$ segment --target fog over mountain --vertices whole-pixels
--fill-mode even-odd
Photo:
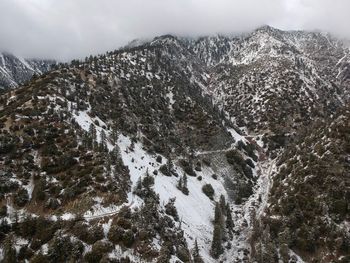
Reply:
[[[66,0],[57,1],[29,0],[0,0],[0,7],[1,12],[0,21],[0,50],[10,52],[28,58],[48,58],[66,61],[77,57],[84,57],[90,54],[95,54],[115,49],[126,44],[136,38],[151,38],[158,35],[166,34],[187,35],[194,36],[220,33],[225,34],[235,34],[249,31],[264,24],[268,24],[283,29],[324,30],[345,38],[350,37],[350,31],[346,28],[350,21],[347,11],[350,7],[350,2],[346,0],[253,0],[239,1],[219,0],[215,1],[203,0],[183,0],[171,1],[149,0],[114,1],[110,0],[95,1],[91,0],[78,0],[74,1]]]

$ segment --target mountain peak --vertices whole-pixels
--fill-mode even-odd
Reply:
[[[2,52],[0,55],[0,90],[3,89],[13,88],[29,80],[35,74],[39,75],[50,70],[51,66],[56,62],[51,60],[29,59],[25,59],[21,57],[15,55],[8,52]]]
[[[263,25],[259,27],[256,29],[255,30],[255,31],[270,32],[281,31],[280,29],[273,27],[267,24],[266,24],[264,25]]]

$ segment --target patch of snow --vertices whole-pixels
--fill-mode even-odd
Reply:
[[[110,136],[109,131],[101,127],[103,126],[107,127],[106,123],[103,121],[98,117],[91,118],[88,113],[89,111],[90,110],[87,110],[83,111],[73,112],[73,117],[79,125],[80,127],[86,131],[89,131],[91,125],[95,126],[96,132],[96,138],[97,142],[101,143],[101,134],[103,130],[107,138]],[[114,147],[108,140],[106,142],[108,150],[111,151],[115,148]],[[96,120],[100,124],[98,125],[94,124]]]
[[[65,214],[61,215],[61,219],[64,220],[70,220],[75,218],[75,215],[74,215],[70,213],[63,213]]]
[[[289,251],[290,253],[290,257],[295,257],[297,259],[296,263],[305,263],[300,256],[295,253],[295,252],[291,250]]]
[[[43,255],[49,254],[48,253],[48,244],[46,243],[41,246],[41,251]]]
[[[28,192],[29,200],[31,200],[33,191],[34,189],[34,179],[32,175],[31,177],[28,184],[27,185],[23,185],[23,189],[24,187],[27,191]]]
[[[122,160],[125,166],[129,168],[131,183],[132,192],[135,187],[139,178],[143,177],[146,173],[148,168],[149,175],[151,175],[153,171],[158,169],[164,162],[164,157],[162,157],[162,163],[159,163],[155,160],[156,156],[152,156],[147,153],[143,148],[141,142],[132,143],[130,138],[121,134],[120,133],[117,143],[121,153]],[[137,198],[129,194],[129,203],[132,202],[131,198],[137,201]]]
[[[210,255],[210,251],[213,228],[214,204],[202,191],[202,186],[207,183],[211,184],[215,191],[215,199],[218,200],[221,194],[227,197],[222,181],[213,179],[211,175],[215,172],[209,167],[203,167],[202,172],[196,172],[198,176],[202,176],[202,182],[195,177],[187,176],[188,181],[187,186],[189,190],[189,196],[184,195],[177,187],[179,178],[174,176],[170,177],[158,173],[155,177],[154,191],[159,194],[160,204],[164,206],[171,198],[176,198],[175,204],[181,221],[181,225],[190,248],[193,248],[196,236],[202,257],[206,259],[206,262],[215,262]],[[166,158],[162,156],[162,163],[156,162],[156,155],[150,155],[144,150],[141,143],[137,142],[132,144],[130,138],[120,134],[117,142],[120,149],[123,162],[129,169],[133,190],[137,183],[137,181],[145,175],[148,168],[148,173],[152,175],[153,170],[159,169],[161,165],[167,162]],[[132,194],[132,190],[128,195],[128,204],[132,207],[136,207],[142,204],[142,199]],[[174,170],[180,175],[184,174],[183,170],[174,162]]]
[[[235,140],[236,142],[241,141],[246,143],[247,141],[245,137],[239,134],[236,130],[232,128],[228,128],[227,130],[229,131],[231,135]]]
[[[169,108],[172,109],[174,102],[175,104],[174,95],[172,91],[169,91],[166,96],[168,99],[169,97]]]
[[[111,227],[112,221],[112,219],[109,219],[107,223],[102,224],[103,232],[106,239],[107,237],[108,233]]]

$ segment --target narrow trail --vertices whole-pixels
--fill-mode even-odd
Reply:
[[[120,205],[116,210],[104,213],[98,214],[99,215],[94,215],[88,216],[90,215],[84,216],[83,217],[84,219],[89,220],[98,219],[100,218],[112,216],[118,213],[122,207],[126,207],[125,206],[129,208],[134,204],[134,197],[133,197],[130,203]]]
[[[194,156],[206,155],[218,153],[223,153],[227,152],[236,148],[235,145],[235,143],[233,143],[229,148],[217,150],[209,151],[203,151],[195,152]]]
[[[229,148],[220,150],[208,151],[197,152],[196,151],[195,156],[205,155],[209,154],[220,153],[227,152],[235,148],[231,147]]]

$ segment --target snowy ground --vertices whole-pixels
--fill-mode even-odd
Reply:
[[[203,166],[201,172],[196,171],[197,175],[203,176],[201,181],[194,177],[188,176],[188,183],[189,195],[187,196],[177,189],[178,178],[165,176],[160,173],[155,177],[155,183],[154,188],[155,192],[159,194],[161,205],[165,205],[171,198],[176,198],[175,205],[182,222],[181,225],[184,231],[190,249],[193,248],[195,239],[197,239],[201,254],[204,260],[209,263],[216,262],[210,255],[210,250],[213,230],[214,202],[210,200],[202,191],[202,186],[207,183],[211,184],[215,191],[215,198],[217,201],[222,193],[227,199],[227,193],[224,187],[224,182],[220,175],[218,180],[213,179],[212,175],[219,171],[214,171],[212,167]],[[234,236],[231,249],[220,258],[230,263],[233,259],[236,262],[242,262],[244,249],[249,250],[249,246],[248,239],[251,231],[250,218],[252,209],[257,211],[257,216],[261,214],[266,206],[268,192],[270,185],[270,177],[275,169],[275,163],[267,161],[257,165],[254,174],[260,174],[254,194],[242,205],[231,205],[234,220],[236,227],[240,234]],[[168,161],[163,155],[161,163],[156,162],[156,156],[149,155],[143,148],[140,142],[132,144],[130,139],[120,134],[118,142],[124,164],[129,167],[132,184],[134,188],[139,178],[145,176],[147,169],[150,174]],[[130,192],[128,203],[133,207],[139,206],[142,202],[141,198],[135,202],[135,197]],[[213,155],[226,152],[232,148],[226,150],[205,152],[197,152],[195,156],[204,155]],[[240,135],[234,131],[230,131],[236,139],[246,142],[245,137]],[[179,175],[183,175],[183,170],[175,163],[174,168]],[[259,196],[262,201],[258,202]],[[225,171],[223,168],[219,173]]]
[[[252,230],[251,217],[254,210],[257,216],[259,216],[262,214],[267,204],[268,193],[270,186],[270,179],[272,174],[275,169],[275,162],[271,161],[267,161],[262,163],[258,163],[258,166],[256,170],[260,175],[258,179],[255,187],[254,194],[245,202],[241,205],[237,205],[233,204],[231,206],[233,213],[233,218],[235,225],[235,230],[239,232],[239,234],[234,236],[232,243],[232,249],[227,251],[221,259],[226,260],[232,259],[230,262],[243,262],[244,257],[244,250],[250,251],[249,238]],[[261,198],[261,202],[259,202],[259,198]]]
[[[204,165],[201,172],[196,171],[197,175],[203,178],[200,182],[196,177],[187,176],[188,182],[189,195],[184,195],[177,187],[179,178],[174,176],[170,177],[163,175],[160,171],[155,177],[154,191],[160,196],[160,205],[163,206],[172,198],[176,198],[175,205],[181,220],[181,226],[183,230],[190,249],[192,249],[196,237],[199,246],[200,252],[206,263],[217,262],[210,255],[213,227],[214,207],[215,203],[208,198],[202,191],[202,186],[207,183],[211,184],[215,191],[215,200],[219,200],[221,193],[228,201],[228,196],[224,186],[224,180],[220,175],[218,180],[213,179],[212,175],[217,173],[222,174],[228,171],[223,166],[218,170]],[[262,214],[267,204],[267,198],[270,185],[270,177],[276,168],[275,163],[267,160],[263,162],[259,162],[253,172],[255,175],[260,173],[254,193],[243,205],[231,205],[233,219],[235,223],[235,229],[239,234],[235,235],[232,244],[232,248],[224,253],[220,259],[226,262],[242,262],[245,257],[244,252],[250,250],[248,241],[251,231],[251,217],[253,209],[259,217]],[[167,159],[163,155],[161,163],[156,161],[157,155],[152,155],[146,152],[140,142],[132,142],[129,137],[120,134],[117,141],[117,147],[119,148],[123,162],[128,168],[130,172],[131,190],[128,196],[128,202],[120,206],[103,207],[100,200],[95,200],[95,204],[92,209],[83,215],[85,219],[89,220],[113,215],[119,212],[120,208],[126,204],[132,209],[142,206],[143,200],[132,193],[139,179],[143,177],[148,173],[152,175],[155,170],[159,170],[160,166],[167,163]],[[88,131],[91,124],[96,126],[97,140],[100,141],[102,129],[109,138],[109,132],[102,128],[104,124],[102,120],[96,119],[100,124],[99,126],[95,125],[96,118],[91,118],[87,111],[80,111],[73,114],[76,121],[84,130]],[[202,152],[195,152],[196,156],[206,155],[213,156],[223,153],[233,148],[232,147],[222,150]],[[236,141],[248,142],[246,136],[238,134],[234,129],[230,129],[229,131]],[[180,176],[185,173],[175,160],[174,165],[175,170]],[[115,257],[126,254],[125,252],[115,251],[110,256]],[[75,215],[69,214],[65,214],[60,218],[70,220]],[[108,221],[103,227],[106,232],[110,226]],[[115,147],[109,142],[107,142],[109,151]],[[159,245],[155,239],[155,246]],[[173,99],[169,94],[169,100]],[[261,198],[261,202],[257,201]]]
[[[190,249],[193,248],[195,239],[197,236],[197,241],[203,257],[208,262],[215,262],[209,254],[211,243],[213,227],[212,221],[214,214],[214,202],[209,199],[202,191],[202,186],[208,182],[212,185],[216,194],[216,200],[222,195],[227,196],[226,192],[221,181],[215,180],[211,177],[214,172],[210,167],[203,167],[202,172],[196,172],[198,176],[202,176],[202,182],[194,177],[188,176],[188,183],[189,195],[187,196],[177,189],[177,186],[179,178],[165,176],[160,173],[155,177],[154,191],[160,196],[160,203],[163,207],[171,198],[176,198],[175,204],[181,221],[181,226],[185,232],[185,236],[188,242]],[[163,164],[167,162],[166,158],[162,155],[162,162],[158,163],[155,156],[149,155],[142,147],[141,143],[134,143],[131,148],[131,141],[127,136],[120,135],[118,141],[119,146],[124,164],[129,167],[132,184],[132,188],[134,188],[139,178],[145,176],[147,169],[150,175]],[[138,206],[143,202],[131,193],[129,193],[129,198],[128,202],[134,207]],[[184,175],[183,171],[175,162],[174,168],[179,175]]]

